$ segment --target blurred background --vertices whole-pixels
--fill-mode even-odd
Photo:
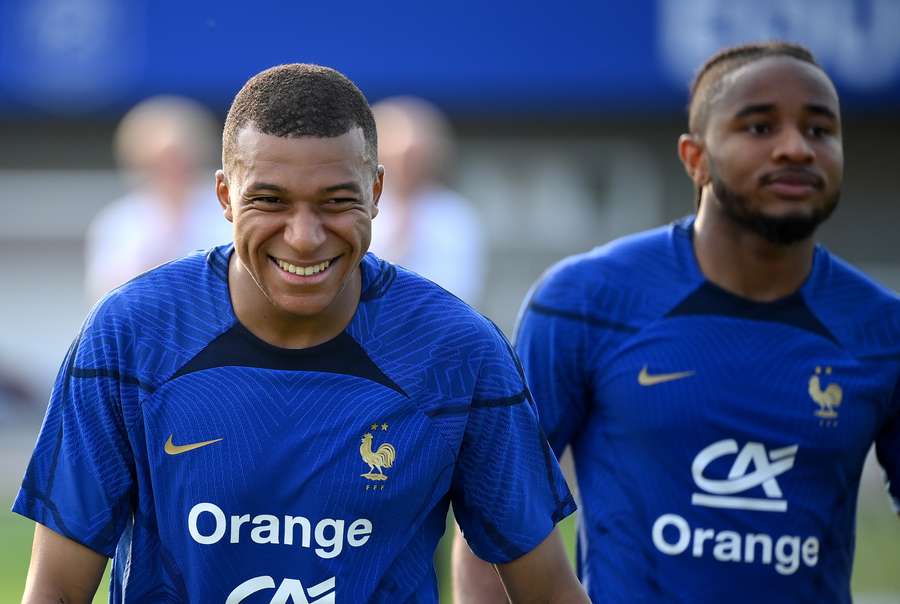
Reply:
[[[280,62],[314,62],[334,67],[353,79],[376,106],[389,190],[375,224],[376,250],[425,273],[471,302],[511,334],[519,304],[532,283],[552,262],[631,232],[665,223],[692,211],[692,188],[675,155],[677,136],[684,130],[688,85],[696,68],[718,48],[743,41],[779,38],[808,44],[838,85],[843,105],[846,167],[842,205],[820,234],[825,245],[894,290],[900,290],[900,35],[900,2],[887,0],[663,0],[537,2],[533,1],[342,3],[339,11],[320,3],[260,0],[238,8],[207,0],[1,0],[0,9],[0,245],[0,505],[8,510],[32,448],[55,373],[86,312],[102,291],[169,257],[229,236],[213,195],[213,169],[218,166],[218,132],[230,101],[248,76]],[[900,524],[887,503],[877,466],[868,464],[861,494],[854,590],[860,604],[900,602]],[[0,602],[19,600],[30,549],[31,523],[0,510]]]

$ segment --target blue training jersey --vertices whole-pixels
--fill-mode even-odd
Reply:
[[[227,269],[231,245],[165,265],[112,292],[92,312],[63,364],[35,450],[13,509],[114,560],[110,601],[237,603],[437,602],[433,557],[450,503],[471,547],[483,559],[500,564],[515,559],[538,545],[575,506],[538,422],[536,411],[511,348],[493,324],[433,283],[367,254],[362,263],[363,294],[351,324],[333,340],[305,350],[280,349],[258,339],[237,321],[229,300]]]
[[[889,492],[900,513],[900,300],[819,246],[815,250],[812,272],[798,292],[774,303],[758,303],[732,295],[703,278],[692,249],[692,217],[669,226],[629,237],[560,263],[538,283],[522,311],[516,344],[546,432],[557,454],[571,444],[580,491],[579,574],[595,603],[849,603],[857,494],[863,462],[873,441],[889,482]]]

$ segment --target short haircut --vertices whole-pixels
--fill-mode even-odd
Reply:
[[[366,159],[375,168],[377,164],[377,136],[374,118],[366,98],[356,85],[338,71],[320,65],[295,63],[276,66],[262,71],[246,82],[233,101],[227,115],[224,127],[222,157],[223,165],[227,171],[235,159],[237,136],[245,127],[250,126],[264,134],[290,138],[307,136],[326,138],[341,136],[356,127],[361,128],[364,134]]]
[[[722,83],[724,76],[747,64],[770,57],[790,57],[811,64],[821,69],[813,54],[806,48],[797,44],[778,41],[753,43],[723,49],[708,59],[698,72],[691,86],[688,111],[689,115],[689,128],[691,133],[701,133],[705,128],[708,120],[710,104],[722,89]]]

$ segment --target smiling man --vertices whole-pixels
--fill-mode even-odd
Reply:
[[[223,139],[223,170],[216,172],[216,191],[226,218],[234,224],[234,243],[161,266],[110,293],[91,313],[63,364],[35,452],[13,509],[38,522],[24,602],[85,602],[91,599],[108,556],[113,558],[112,602],[214,602],[237,603],[436,602],[438,597],[432,560],[451,503],[475,551],[498,568],[513,602],[588,602],[564,555],[554,524],[575,510],[510,347],[490,322],[433,283],[366,253],[385,173],[377,161],[375,123],[363,94],[341,74],[319,66],[296,64],[264,70],[242,87],[227,116]]]
[[[579,575],[595,603],[818,602],[849,603],[857,491],[864,459],[873,442],[889,483],[889,492],[900,512],[900,300],[813,242],[815,228],[835,210],[842,181],[843,159],[839,102],[834,86],[807,50],[791,44],[773,43],[735,47],[710,58],[692,87],[688,133],[679,138],[678,153],[697,190],[698,214],[665,227],[620,240],[555,266],[534,289],[522,312],[516,343],[546,431],[557,454],[572,446],[582,503],[579,537]],[[498,602],[497,583],[458,541],[455,547],[458,602]]]

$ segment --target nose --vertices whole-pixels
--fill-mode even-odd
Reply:
[[[815,153],[813,147],[803,131],[797,128],[784,128],[779,134],[776,141],[776,145],[773,150],[773,155],[776,160],[785,161],[792,163],[811,163],[815,157]]]
[[[299,254],[312,253],[318,250],[325,241],[326,233],[322,219],[317,208],[311,204],[299,203],[293,208],[284,229],[284,240]]]

